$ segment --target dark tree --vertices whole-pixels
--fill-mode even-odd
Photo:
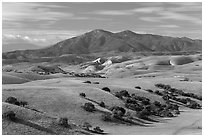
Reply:
[[[99,133],[103,133],[105,131],[103,130],[98,126],[93,129],[93,130]]]
[[[84,81],[86,82],[82,82],[85,83],[91,84],[91,81]]]
[[[82,107],[87,111],[91,112],[95,111],[95,107],[94,104],[90,103],[85,103]]]
[[[141,87],[139,86],[134,87],[137,89],[141,89]]]
[[[19,102],[20,106],[26,107],[24,106],[28,105],[28,102],[24,101],[21,101]]]
[[[68,120],[68,118],[64,117],[63,118],[59,118],[57,119],[57,123],[61,126],[65,127],[69,127]]]
[[[17,99],[18,98],[12,97],[8,97],[5,101],[5,102],[16,105],[17,104],[19,103]]]
[[[145,90],[151,93],[153,93],[153,90],[149,89],[147,89]]]
[[[111,108],[111,110],[114,116],[119,117],[121,117],[125,115],[126,111],[123,107],[117,106],[115,106]]]
[[[81,93],[79,94],[80,96],[85,98],[86,96],[86,94],[85,93]]]
[[[93,84],[99,84],[99,82],[93,82]]]
[[[8,111],[4,113],[3,113],[2,117],[3,115],[3,117],[8,119],[12,121],[15,121],[16,119],[16,113],[15,115],[14,111]]]
[[[91,130],[90,129],[92,126],[90,123],[86,122],[83,124],[83,128],[87,130]]]
[[[109,92],[112,91],[107,87],[103,87],[102,90]]]
[[[154,101],[153,104],[158,107],[161,107],[161,103],[158,101]]]
[[[103,121],[107,121],[111,122],[112,120],[112,115],[110,114],[104,114],[103,113],[102,118]]]
[[[105,108],[105,104],[102,100],[99,105],[100,106]]]

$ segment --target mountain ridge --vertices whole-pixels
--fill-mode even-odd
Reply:
[[[3,52],[3,59],[10,59],[15,58],[19,56],[23,56],[26,58],[45,57],[60,56],[64,54],[85,54],[105,52],[115,51],[116,52],[176,52],[180,51],[182,52],[201,51],[202,47],[202,40],[192,39],[185,37],[181,37],[183,38],[165,36],[149,34],[140,34],[127,30],[115,33],[110,32],[102,29],[96,29],[85,33],[81,35],[64,40],[52,45],[52,46],[40,49],[32,50],[21,50],[9,52]]]

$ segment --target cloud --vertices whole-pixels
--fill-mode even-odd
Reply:
[[[68,17],[72,17],[75,16],[71,13],[66,13],[55,11],[51,11],[50,6],[48,5],[44,7],[44,5],[43,4],[35,3],[24,3],[19,2],[15,3],[4,3],[2,4],[3,6],[2,20],[5,21],[24,21],[28,20],[29,21],[46,20],[54,20],[54,21],[58,20],[62,18]]]
[[[164,11],[162,12],[157,14],[162,16],[159,18],[162,19],[171,19],[181,21],[188,21],[192,23],[198,24],[202,24],[202,20],[198,18],[191,16],[179,13],[168,11]]]
[[[115,16],[122,15],[131,15],[135,13],[131,10],[103,10],[99,11],[95,11],[91,13],[102,15],[117,15]]]
[[[159,17],[139,17],[139,19],[144,21],[151,22],[162,22],[162,19]]]
[[[173,3],[159,3],[159,5],[153,6],[145,6],[145,4],[144,3],[142,7],[134,8],[135,9],[120,10],[105,10],[89,12],[89,13],[101,15],[120,16],[132,15],[136,15],[139,16],[139,19],[144,21],[151,22],[162,22],[167,20],[182,21],[187,21],[191,23],[197,24],[201,24],[202,23],[201,19],[202,3],[183,3],[185,2],[180,3],[174,2],[176,3],[171,2]]]
[[[179,28],[179,26],[177,25],[160,25],[156,27],[167,28]]]
[[[22,30],[24,31],[7,30],[2,36],[2,42],[3,44],[13,42],[15,42],[15,40],[19,40],[28,42],[32,44],[35,44],[41,46],[45,46],[52,45],[58,42],[75,36],[80,35],[88,31],[89,30],[45,30]]]
[[[146,13],[159,12],[165,9],[162,7],[144,7],[142,8],[137,8],[131,11],[135,12]]]

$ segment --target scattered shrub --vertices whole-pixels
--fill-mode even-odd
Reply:
[[[81,93],[79,94],[80,96],[85,98],[86,96],[86,94],[85,93]]]
[[[162,94],[159,90],[155,90],[155,92],[154,93],[160,96],[162,96]]]
[[[130,97],[130,96],[127,90],[123,90],[119,92],[122,96],[126,97]]]
[[[110,114],[102,114],[102,120],[105,121],[110,121],[108,122],[112,121],[112,115]]]
[[[93,104],[89,102],[90,103],[85,103],[84,106],[82,106],[85,110],[91,112],[95,111],[95,107],[94,104]]]
[[[118,92],[116,92],[115,95],[117,98],[122,99],[124,97]]]
[[[91,84],[91,81],[84,81],[86,82],[82,82],[85,83]]]
[[[158,107],[161,107],[161,103],[158,101],[154,101],[153,104]]]
[[[9,97],[4,101],[11,104],[14,104],[15,105],[19,103],[18,101],[17,98],[13,97]],[[17,103],[17,102],[18,102],[18,103]]]
[[[103,133],[105,131],[103,130],[98,126],[93,129],[93,130],[99,133]]]
[[[148,99],[144,99],[143,101],[142,99],[142,104],[147,105],[151,104],[150,103],[150,100]]]
[[[103,87],[102,90],[109,92],[112,91],[107,87]]]
[[[139,86],[134,87],[137,89],[141,89],[141,87]]]
[[[102,100],[99,105],[100,106],[105,108],[105,104]]]
[[[145,90],[151,93],[153,93],[153,90],[149,89],[147,89]]]
[[[117,106],[115,106],[111,108],[111,110],[114,116],[119,117],[121,117],[125,115],[126,111],[123,107]]]
[[[146,119],[147,118],[149,114],[148,110],[147,110],[144,108],[143,110],[137,113],[137,116],[142,119]]]
[[[137,111],[141,111],[143,108],[141,105],[137,104],[125,103],[125,107],[132,110]]]
[[[83,128],[87,130],[91,130],[90,129],[92,126],[90,123],[86,122],[83,124]]]
[[[99,82],[93,82],[93,84],[99,84]]]
[[[65,127],[69,127],[68,120],[69,119],[65,117],[61,117],[57,119],[57,123],[61,126]]]
[[[28,102],[24,101],[21,101],[19,102],[20,106],[26,107],[24,106],[28,105]]]
[[[8,111],[4,113],[3,113],[2,117],[3,115],[3,117],[8,119],[12,121],[15,121],[16,119],[16,113],[15,115],[14,111]]]
[[[138,101],[136,99],[129,97],[125,100],[125,103],[137,104]]]
[[[13,97],[8,97],[5,101],[5,102],[16,105],[20,106],[24,106],[23,107],[29,104],[27,103],[29,102],[23,101],[18,101],[17,98]]]

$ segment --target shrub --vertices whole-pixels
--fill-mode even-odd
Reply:
[[[158,107],[161,107],[161,103],[158,101],[154,101],[153,104]]]
[[[130,97],[129,93],[127,92],[129,91],[123,90],[119,92],[122,96],[126,97]]]
[[[99,133],[103,133],[105,131],[103,130],[98,126],[93,129],[93,130]]]
[[[119,117],[121,117],[125,115],[126,111],[123,107],[117,106],[115,106],[111,108],[111,110],[114,116]]]
[[[84,81],[86,82],[82,82],[85,83],[91,84],[91,81]]]
[[[142,99],[142,104],[147,105],[151,104],[150,103],[150,101],[146,99],[144,99],[143,101]]]
[[[8,111],[4,113],[3,113],[2,117],[3,115],[3,117],[8,119],[12,121],[15,121],[16,119],[16,113],[15,115],[14,111]]]
[[[168,117],[174,117],[174,116],[169,110],[166,115]]]
[[[105,108],[105,104],[102,100],[99,105],[100,106]]]
[[[134,87],[137,89],[141,89],[141,87],[139,86]]]
[[[164,95],[162,97],[164,101],[165,99],[165,101],[169,100],[169,99],[168,95]]]
[[[16,105],[17,104],[19,103],[17,99],[18,98],[12,97],[8,97],[5,101],[5,102]]]
[[[116,92],[115,95],[117,98],[122,99],[124,97],[118,92]]]
[[[180,111],[179,110],[175,110],[175,114],[178,114],[176,115],[180,114]]]
[[[102,114],[102,120],[105,121],[110,121],[108,122],[112,121],[112,115],[110,114]]]
[[[136,111],[140,111],[144,108],[138,104],[125,103],[125,107],[132,110]]]
[[[65,127],[69,127],[68,120],[68,118],[64,117],[60,117],[62,118],[58,118],[57,121],[58,125]]]
[[[143,110],[137,113],[137,116],[142,119],[146,119],[149,114],[149,112],[145,109],[143,109]]]
[[[83,124],[83,128],[87,130],[90,130],[88,129],[92,127],[92,125],[90,123],[86,122]]]
[[[198,104],[198,103],[194,101],[191,101],[187,103],[187,107],[194,109],[198,109],[202,107]]]
[[[130,97],[126,99],[125,102],[126,103],[137,104],[138,101],[136,99],[132,98],[130,98]]]
[[[109,92],[112,91],[107,87],[103,87],[102,90]]]
[[[29,102],[23,101],[21,101],[19,102],[20,106],[24,106],[23,107],[29,104],[27,103]]]
[[[83,107],[86,111],[92,112],[95,111],[95,107],[94,104],[90,103],[85,103]]]
[[[160,96],[163,94],[158,90],[157,89],[154,93]]]
[[[85,98],[86,96],[86,94],[85,93],[81,93],[79,94],[80,96]]]
[[[153,93],[153,90],[149,89],[147,89],[145,90],[151,93]]]
[[[93,84],[99,84],[99,82],[93,82]]]

